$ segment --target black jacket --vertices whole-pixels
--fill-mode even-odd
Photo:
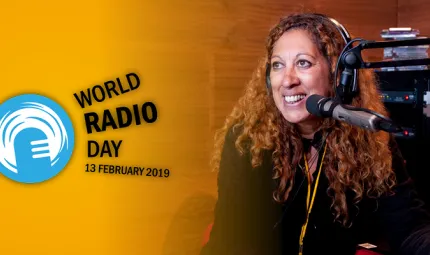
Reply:
[[[241,156],[234,145],[237,136],[231,130],[227,134],[222,155],[218,179],[218,200],[216,205],[214,223],[209,241],[202,250],[200,255],[230,255],[235,254],[254,255],[265,255],[298,254],[300,230],[306,216],[305,210],[307,187],[307,183],[301,171],[297,171],[294,187],[290,194],[289,199],[284,205],[277,204],[272,197],[272,193],[276,186],[272,178],[272,163],[270,150],[265,152],[262,165],[252,170],[251,159],[249,152]],[[334,254],[351,255],[355,254],[358,244],[366,243],[377,244],[379,250],[383,250],[384,244],[388,245],[391,254],[426,255],[430,254],[430,217],[423,204],[414,191],[412,182],[406,173],[402,157],[393,138],[392,140],[393,166],[396,172],[398,183],[395,189],[395,195],[382,197],[377,200],[363,199],[357,207],[351,206],[349,213],[353,219],[353,226],[347,228],[334,221],[334,217],[330,209],[331,201],[327,193],[328,181],[322,171],[314,205],[309,221],[304,242],[303,255],[320,254]]]

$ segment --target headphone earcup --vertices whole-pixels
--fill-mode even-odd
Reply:
[[[268,94],[272,93],[271,92],[271,88],[270,75],[270,64],[266,64],[266,86]]]

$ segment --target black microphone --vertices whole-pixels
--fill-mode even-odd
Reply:
[[[331,118],[346,122],[346,123],[357,126],[374,131],[382,130],[388,132],[400,132],[403,130],[396,125],[390,120],[376,113],[373,113],[369,110],[359,108],[355,108],[344,106],[338,102],[333,99],[314,94],[308,97],[306,101],[306,108],[309,113],[318,117]]]

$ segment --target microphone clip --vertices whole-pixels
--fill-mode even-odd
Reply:
[[[334,98],[327,98],[329,97],[321,99],[318,103],[318,107],[320,111],[319,112],[321,113],[321,117],[327,118],[332,117],[333,112],[334,108],[340,104],[342,104],[341,103],[337,97],[333,99]],[[333,102],[330,106],[328,110],[326,112],[324,109],[320,109],[325,105],[325,103],[331,100]]]

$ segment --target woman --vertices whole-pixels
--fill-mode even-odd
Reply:
[[[202,251],[201,255],[216,254],[222,255],[233,254],[355,254],[358,245],[365,243],[377,244],[377,249],[382,250],[386,243],[391,251],[401,254],[430,254],[430,219],[421,202],[414,193],[410,179],[406,175],[401,155],[392,136],[384,132],[373,132],[330,119],[320,119],[308,113],[305,103],[309,95],[316,94],[329,97],[334,97],[333,79],[336,63],[345,43],[337,29],[328,19],[316,14],[299,14],[285,17],[270,32],[267,47],[267,55],[251,80],[245,94],[239,101],[218,136],[214,165],[219,171],[218,183],[219,193],[214,222],[209,241]],[[359,72],[359,94],[351,101],[353,106],[370,109],[384,115],[388,114],[379,98],[377,87],[372,72],[368,70]],[[266,62],[270,65],[270,88],[266,89]]]

